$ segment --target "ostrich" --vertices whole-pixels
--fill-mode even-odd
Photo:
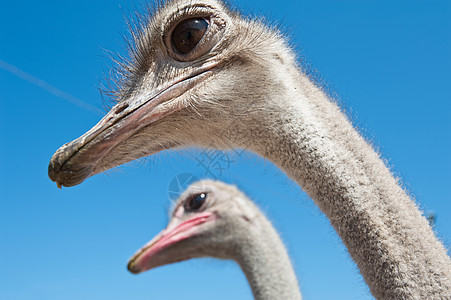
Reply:
[[[296,277],[286,250],[275,229],[255,205],[241,192],[235,187],[218,181],[204,180],[193,184],[182,194],[177,202],[168,227],[155,237],[132,257],[127,268],[133,273],[139,273],[156,267],[197,257],[212,257],[235,260],[243,270],[251,286],[255,299],[283,299],[290,300],[301,299]]]
[[[59,187],[76,185],[93,175],[138,158],[167,149],[194,146],[222,149],[246,148],[272,161],[303,188],[328,218],[347,248],[374,296],[380,299],[427,299],[451,298],[451,261],[444,247],[434,234],[426,219],[395,178],[376,152],[358,133],[336,103],[303,72],[283,37],[275,30],[256,20],[250,20],[231,10],[218,0],[171,0],[160,6],[137,31],[133,31],[134,43],[129,64],[124,67],[126,74],[116,92],[118,102],[99,123],[79,138],[61,147],[53,156],[49,165],[49,176]]]

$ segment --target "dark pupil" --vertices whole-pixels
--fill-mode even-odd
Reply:
[[[205,193],[201,193],[201,194],[196,195],[191,198],[188,204],[188,209],[193,211],[194,210],[198,210],[202,205],[206,199],[206,195]]]
[[[208,27],[208,22],[203,18],[191,18],[183,21],[177,25],[172,34],[172,42],[174,49],[182,54],[186,54],[190,52],[199,42],[202,38],[206,31]]]

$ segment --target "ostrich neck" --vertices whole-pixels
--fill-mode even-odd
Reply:
[[[296,277],[288,255],[283,244],[275,230],[269,222],[262,216],[258,221],[251,224],[252,230],[247,229],[243,235],[243,240],[237,245],[238,253],[235,259],[239,264],[246,276],[251,287],[254,296],[256,300],[271,300],[275,299],[300,300],[301,296]]]
[[[252,150],[271,160],[280,167],[304,189],[326,215],[348,249],[351,256],[357,264],[372,293],[376,298],[387,299],[424,299],[433,297],[451,297],[451,263],[442,244],[438,241],[425,218],[394,177],[379,156],[365,140],[361,137],[335,103],[305,77],[293,71],[293,75],[283,81],[286,85],[282,91],[276,91],[270,102],[274,106],[257,112],[250,124],[256,124],[247,138],[255,141]]]

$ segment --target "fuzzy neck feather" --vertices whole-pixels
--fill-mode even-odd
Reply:
[[[285,70],[284,87],[274,93],[270,102],[274,106],[257,112],[250,124],[255,124],[245,138],[253,141],[252,150],[274,162],[280,167],[304,189],[326,215],[348,249],[351,256],[357,264],[373,295],[379,299],[451,299],[451,262],[443,246],[435,236],[427,221],[415,204],[401,187],[379,156],[365,140],[361,137],[335,103],[328,99],[326,95],[294,68],[290,71]]]
[[[260,300],[271,300],[275,299],[294,300],[298,300],[302,299],[296,277],[286,250],[283,244],[275,230],[269,222],[265,218],[261,217],[251,223],[247,229],[240,242],[237,246],[238,252],[234,258],[239,264],[246,276],[251,287],[255,299]]]

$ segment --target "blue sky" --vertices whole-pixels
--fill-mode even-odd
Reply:
[[[109,64],[103,49],[122,52],[122,35],[125,31],[124,14],[142,6],[142,1],[109,0],[95,1],[0,1],[0,99],[2,116],[0,122],[0,299],[182,299],[251,299],[251,293],[239,268],[234,263],[210,259],[199,259],[163,267],[135,276],[125,271],[128,258],[149,239],[166,225],[171,180],[185,172],[200,178],[206,177],[204,168],[198,163],[200,152],[162,153],[155,158],[137,162],[89,179],[79,186],[60,190],[47,177],[48,160],[58,147],[82,134],[101,118],[89,107],[100,108],[102,103],[97,88]],[[328,0],[312,1],[269,1],[246,0],[233,2],[247,13],[265,16],[279,23],[287,32],[300,57],[312,66],[349,111],[358,128],[373,142],[422,208],[437,213],[436,231],[447,246],[451,246],[451,160],[449,156],[451,121],[451,3],[447,1],[341,1]],[[261,206],[281,233],[292,257],[305,299],[371,299],[366,285],[328,221],[308,197],[282,173],[270,163],[247,153],[233,157],[223,174],[213,173],[219,179],[236,184]],[[84,105],[77,105],[78,98]]]

